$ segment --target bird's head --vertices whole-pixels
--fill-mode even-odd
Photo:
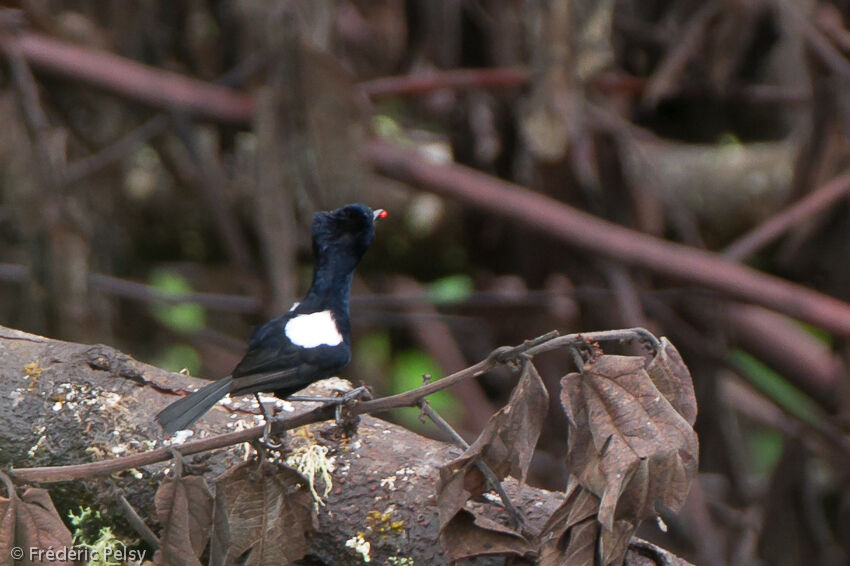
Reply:
[[[332,211],[318,212],[314,215],[312,229],[314,252],[317,258],[331,259],[342,264],[342,269],[353,269],[371,244],[375,236],[374,225],[376,220],[387,216],[387,211],[380,209],[373,210],[364,204],[350,204]]]

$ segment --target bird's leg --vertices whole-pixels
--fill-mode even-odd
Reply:
[[[258,403],[264,417],[265,423],[261,444],[265,447],[271,449],[280,449],[283,445],[283,443],[279,444],[272,442],[270,438],[273,416],[264,405],[258,393],[254,393],[255,397]]]
[[[345,393],[335,400],[336,405],[335,410],[335,421],[348,435],[354,431],[359,420],[359,416],[353,416],[346,410],[349,403],[361,397],[365,397],[367,399],[371,398],[371,393],[367,386],[361,386]]]
[[[340,396],[334,397],[318,396],[314,397],[310,396],[303,396],[293,395],[286,398],[287,401],[308,402],[313,402],[337,405],[340,405],[359,397],[364,393],[370,392],[367,386],[361,386],[344,393]]]
[[[324,396],[320,397],[302,396],[293,395],[286,398],[288,401],[309,402],[323,403],[327,406],[335,406],[335,422],[340,426],[344,428],[350,428],[350,424],[356,423],[357,419],[351,419],[349,415],[344,415],[344,409],[347,404],[353,400],[363,397],[367,399],[371,399],[371,393],[368,387],[364,386],[360,386],[344,393],[336,397],[328,397]]]
[[[310,402],[330,404],[341,403],[341,397],[312,396],[305,396],[293,395],[286,398],[287,401],[304,402]]]

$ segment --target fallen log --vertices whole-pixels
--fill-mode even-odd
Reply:
[[[0,467],[6,469],[19,488],[33,483],[32,467],[75,466],[149,452],[170,445],[151,417],[179,394],[203,384],[201,380],[149,366],[109,347],[63,342],[0,327],[0,369],[5,395],[0,396]],[[321,505],[314,505],[307,555],[324,564],[360,563],[367,557],[374,563],[388,563],[443,564],[449,561],[439,543],[439,520],[435,497],[440,467],[462,454],[461,448],[430,439],[368,415],[362,417],[353,435],[345,437],[333,419],[314,422],[289,435],[295,440],[306,438],[326,448],[333,462],[329,490]],[[99,508],[108,517],[119,514],[116,497],[123,494],[147,525],[158,525],[154,502],[157,489],[173,476],[171,463],[166,461],[103,476],[99,472],[81,480],[64,481],[62,476],[41,476],[61,514],[83,505]],[[255,431],[259,418],[250,402],[236,400],[228,405],[219,405],[197,424],[192,439],[204,439],[241,430]],[[564,495],[528,486],[521,487],[511,477],[504,482],[504,490],[525,516],[529,530],[538,531],[564,500]],[[183,474],[202,476],[208,485],[250,457],[251,450],[243,443],[184,457]],[[630,565],[687,563],[648,543],[634,539],[625,560]],[[281,404],[291,412],[293,422],[298,415],[319,415],[312,404]],[[502,564],[503,557],[477,558],[476,564]],[[328,380],[320,385],[335,387],[340,380]],[[482,500],[470,505],[494,507]],[[351,544],[356,539],[370,544]]]

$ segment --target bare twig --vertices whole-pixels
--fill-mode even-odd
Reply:
[[[28,483],[36,482],[43,483],[52,483],[82,479],[88,479],[105,476],[125,470],[153,464],[173,458],[172,448],[166,447],[125,457],[83,464],[52,467],[20,468],[8,472],[16,481]],[[243,442],[248,442],[260,438],[263,432],[264,426],[258,426],[236,432],[229,433],[181,445],[178,450],[185,456],[225,447]],[[301,426],[333,418],[333,406],[319,408],[296,416],[275,421],[273,431],[277,433]]]
[[[53,128],[40,101],[38,86],[18,41],[21,33],[4,28],[0,30],[0,48],[9,59],[13,80],[23,112],[24,121],[31,141],[33,160],[40,185],[34,194],[39,202],[38,212],[32,211],[44,237],[42,241],[34,245],[33,252],[28,257],[32,266],[40,266],[41,282],[49,292],[41,299],[28,289],[35,314],[40,321],[39,326],[46,323],[48,311],[55,317],[55,328],[62,336],[85,340],[89,333],[89,300],[85,278],[90,264],[88,234],[83,216],[74,213],[70,200],[61,198],[66,159],[66,141],[64,132]]]
[[[443,368],[446,373],[468,365],[459,345],[452,334],[451,329],[445,320],[441,319],[434,305],[427,303],[408,302],[405,309],[410,314],[431,314],[429,318],[409,317],[411,331],[425,351],[430,353]],[[464,425],[474,430],[483,427],[496,409],[488,399],[480,382],[471,379],[458,385],[454,393],[465,407]],[[392,285],[392,290],[402,296],[422,294],[422,286],[410,277],[396,277]]]
[[[137,512],[123,495],[118,494],[118,502],[125,518],[131,526],[153,550],[159,549],[159,539],[148,526],[143,519],[139,516]]]
[[[475,465],[481,471],[490,487],[498,493],[515,529],[520,529],[527,535],[526,520],[522,514],[511,501],[495,472],[482,460],[476,460]],[[448,434],[454,443],[466,450],[470,446],[430,405],[425,399],[421,399],[419,403],[422,412],[429,417],[434,424]]]
[[[850,194],[850,172],[844,172],[782,211],[740,237],[726,247],[722,253],[724,257],[732,260],[741,261],[775,240],[791,228],[809,219]]]
[[[557,339],[557,332],[551,332],[517,346],[497,348],[484,360],[463,370],[456,372],[437,381],[428,383],[416,389],[395,395],[360,403],[354,410],[354,414],[371,413],[380,412],[396,408],[416,406],[421,398],[452,386],[461,381],[482,375],[497,365],[514,359],[522,353],[529,352],[534,348],[544,345],[553,340]],[[572,334],[561,338],[572,337],[573,343],[581,340],[581,334]]]
[[[556,337],[528,348],[525,353],[530,356],[535,356],[545,352],[571,345],[579,345],[588,342],[596,342],[615,341],[620,342],[637,340],[648,343],[655,354],[660,348],[660,344],[657,338],[645,329],[635,328],[572,334]]]

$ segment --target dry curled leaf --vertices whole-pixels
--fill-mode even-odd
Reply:
[[[14,566],[14,561],[11,556],[11,552],[15,541],[15,514],[14,487],[10,479],[0,471],[0,477],[5,485],[10,498],[0,497],[0,566]]]
[[[548,407],[548,394],[539,375],[531,362],[526,360],[523,364],[521,377],[507,405],[492,416],[484,430],[462,456],[441,468],[437,496],[443,546],[453,559],[490,554],[502,554],[525,555],[530,549],[528,541],[520,534],[480,514],[474,514],[462,509],[469,499],[487,490],[483,474],[476,466],[477,462],[484,462],[500,480],[510,473],[523,483]]]
[[[663,338],[658,352],[649,363],[639,357],[601,355],[588,362],[581,374],[573,373],[563,378],[561,399],[568,420],[569,436],[567,463],[571,474],[564,503],[552,514],[536,540],[542,566],[576,566],[621,564],[632,536],[640,521],[656,515],[658,505],[678,511],[684,501],[697,468],[697,438],[691,426],[696,418],[696,405],[690,373],[670,341]]]
[[[197,476],[185,476],[163,483],[157,491],[155,497],[155,506],[158,517],[164,528],[160,539],[160,546],[154,557],[154,562],[157,566],[164,565],[201,565],[199,558],[203,552],[209,538],[212,513],[212,497],[203,477]]]
[[[53,505],[49,494],[46,490],[38,488],[28,488],[19,500],[14,493],[10,494],[15,516],[15,545],[24,549],[37,549],[42,550],[72,548],[72,536]],[[34,565],[71,566],[74,562],[58,560],[46,553],[34,555],[32,560],[26,563]]]
[[[585,566],[618,564],[626,552],[636,526],[626,520],[616,520],[612,530],[604,529],[597,518],[600,502],[598,497],[577,483],[574,477],[569,480],[564,502],[551,516],[536,539],[539,551],[539,566]]]
[[[581,566],[594,564],[595,556],[595,550],[600,529],[599,523],[593,519],[586,519],[574,525],[570,529],[569,545],[564,550],[563,556],[557,556],[556,561],[548,562],[554,566]],[[541,565],[547,563],[541,561]]]
[[[584,486],[602,498],[599,519],[607,529],[611,530],[615,518],[646,519],[655,515],[657,503],[676,512],[682,506],[697,468],[697,437],[691,426],[657,388],[644,367],[644,359],[637,357],[602,355],[581,374],[571,373],[562,380],[562,402],[571,428],[567,459],[570,472]]]
[[[312,530],[311,497],[306,481],[297,471],[285,466],[268,463],[245,462],[229,470],[216,481],[216,490],[210,564],[214,566],[227,566],[237,564],[248,566],[284,566],[294,563],[303,557],[308,548],[307,534]]]
[[[636,529],[636,525],[632,521],[620,519],[615,521],[612,530],[601,528],[598,549],[599,554],[598,559],[602,565],[619,564],[629,548],[630,541]]]
[[[562,401],[568,421],[569,435],[567,462],[571,477],[584,489],[599,498],[597,517],[601,530],[597,533],[600,564],[617,563],[626,551],[629,538],[641,520],[655,516],[659,506],[677,511],[684,502],[697,469],[698,441],[690,421],[696,413],[692,384],[687,370],[672,345],[664,340],[662,351],[651,363],[652,378],[641,357],[602,355],[586,366],[582,374],[572,373],[562,379]],[[568,521],[561,525],[560,541],[564,529],[573,528]]]
[[[676,348],[670,343],[666,337],[661,337],[660,342],[660,348],[647,367],[647,371],[653,382],[661,393],[692,427],[695,422],[697,414],[697,407],[692,378],[688,369]]]
[[[595,518],[600,499],[571,480],[566,492],[566,499],[547,521],[536,540],[540,553],[539,566],[568,566],[593,564],[593,547],[588,545],[589,532],[593,532],[593,546],[598,536],[599,526]],[[591,529],[588,525],[595,525],[595,530]],[[586,561],[589,555],[590,561]]]
[[[459,560],[472,557],[492,555],[505,555],[523,556],[531,552],[533,547],[523,536],[512,529],[479,513],[474,513],[465,509],[461,509],[451,522],[451,528],[445,530],[441,536],[442,545],[450,554],[453,560]]]
[[[531,361],[524,363],[523,371],[518,384],[512,393],[509,403],[492,416],[485,428],[473,444],[457,459],[440,468],[440,480],[437,493],[441,530],[446,526],[470,498],[482,494],[487,488],[483,475],[475,464],[481,460],[491,468],[499,479],[503,479],[509,473],[523,482],[548,408],[548,394],[542,381]]]

